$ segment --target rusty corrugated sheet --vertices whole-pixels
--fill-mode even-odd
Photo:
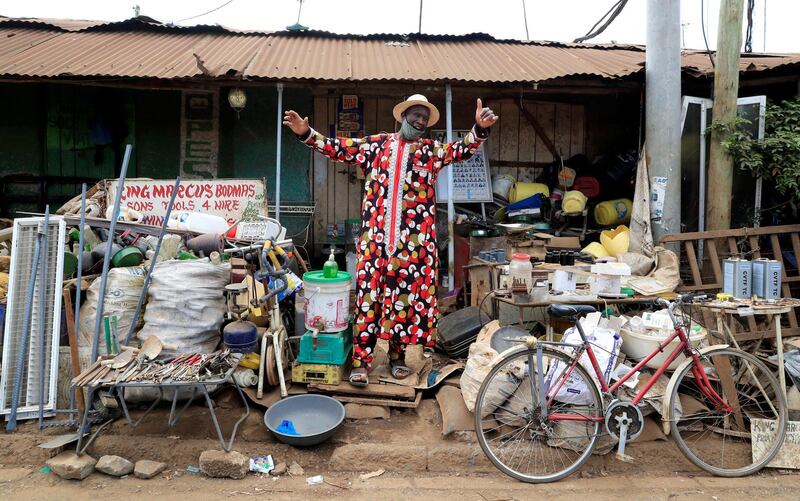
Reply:
[[[219,27],[172,27],[148,18],[141,17],[116,23],[0,18],[0,75],[22,77],[160,78],[169,79],[245,77],[255,79],[338,81],[442,81],[484,83],[540,82],[558,78],[579,77],[618,79],[642,72],[646,53],[638,46],[602,46],[531,42],[498,41],[484,34],[463,36],[393,35],[347,36],[317,32],[243,33]],[[800,63],[800,55],[749,55],[742,58],[742,71],[761,71]],[[712,71],[707,54],[690,50],[683,55],[684,70],[693,75],[706,75]]]

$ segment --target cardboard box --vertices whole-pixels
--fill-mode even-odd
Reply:
[[[545,233],[535,233],[534,236],[537,240],[543,241],[544,245],[547,249],[580,249],[581,246],[579,237],[573,236],[566,236],[558,237]]]

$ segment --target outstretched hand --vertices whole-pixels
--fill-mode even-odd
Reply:
[[[479,97],[477,100],[477,106],[476,110],[475,119],[476,124],[482,128],[487,129],[493,125],[500,118],[488,107],[483,107],[482,101]]]
[[[307,133],[309,127],[308,122],[308,117],[301,118],[299,114],[292,110],[287,110],[284,114],[283,124],[287,126],[296,134],[301,136]]]

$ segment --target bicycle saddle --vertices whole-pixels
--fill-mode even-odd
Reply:
[[[597,311],[595,307],[591,305],[577,304],[574,305],[570,304],[551,304],[547,310],[549,315],[552,317],[564,318],[587,314]]]

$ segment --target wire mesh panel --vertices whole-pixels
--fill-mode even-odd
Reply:
[[[66,229],[63,218],[52,216],[49,221],[48,242],[47,249],[41,249],[36,282],[31,303],[32,313],[27,343],[23,343],[23,331],[25,320],[25,311],[29,301],[27,294],[30,284],[37,236],[45,218],[23,218],[14,220],[10,273],[4,336],[2,373],[0,377],[0,415],[10,414],[14,387],[20,381],[18,418],[22,419],[36,417],[41,401],[48,416],[55,412],[58,365],[58,349],[61,324],[61,292],[63,281],[63,245]],[[17,362],[20,351],[24,348],[26,352],[23,367],[19,368]],[[47,261],[46,276],[42,277],[42,264]],[[44,371],[40,366],[40,358],[44,355]],[[44,296],[44,311],[40,308]],[[44,380],[44,394],[40,392]],[[39,331],[43,325],[43,334]]]

